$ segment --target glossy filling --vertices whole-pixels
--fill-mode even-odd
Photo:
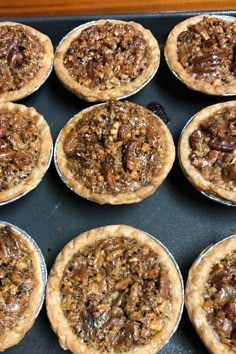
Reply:
[[[34,78],[41,66],[45,52],[44,48],[37,37],[19,25],[14,26],[4,25],[0,27],[0,94],[3,93],[13,91],[21,88],[26,85]]]
[[[34,122],[26,114],[16,110],[14,111],[4,109],[0,111],[0,192],[7,190],[16,185],[31,174],[37,163],[40,152],[40,139],[39,132]]]
[[[87,188],[97,193],[107,193],[115,195],[120,192],[134,191],[141,187],[150,184],[152,177],[158,174],[161,170],[164,162],[166,142],[164,138],[163,129],[160,122],[151,112],[146,109],[129,102],[110,101],[104,105],[97,106],[91,111],[86,113],[71,130],[65,138],[63,146],[68,161],[67,166],[77,180]]]
[[[134,349],[150,342],[154,336],[164,329],[171,306],[170,286],[167,272],[159,260],[159,256],[147,246],[141,245],[134,239],[124,237],[110,238],[98,241],[92,246],[87,246],[76,254],[66,267],[60,284],[61,298],[61,306],[66,317],[74,332],[81,341],[94,349],[106,352],[123,352]]]
[[[145,69],[149,66],[151,58],[151,51],[149,46],[142,33],[129,24],[114,24],[108,21],[102,25],[92,25],[82,31],[76,39],[72,41],[64,56],[64,64],[71,77],[80,84],[91,89],[96,89],[103,90],[112,89],[129,83],[133,81],[142,74]]]
[[[212,269],[205,287],[203,308],[206,312],[207,319],[217,335],[220,341],[232,350],[236,352],[236,252],[234,251],[225,258],[217,262]]]
[[[234,192],[236,191],[236,107],[230,107],[228,108],[220,109],[211,116],[203,121],[198,128],[191,134],[189,142],[192,150],[189,156],[192,165],[199,170],[204,178],[208,181],[227,190]]]
[[[180,63],[187,72],[192,75],[195,80],[202,80],[214,85],[236,85],[236,52],[235,48],[236,42],[236,21],[228,21],[219,18],[205,17],[199,23],[188,25],[187,30],[180,33],[177,39],[177,44],[178,58]]]
[[[9,226],[0,226],[0,336],[7,332],[9,330],[13,329],[23,317],[25,312],[28,307],[30,302],[30,298],[33,288],[37,284],[35,279],[33,263],[32,262],[31,251],[24,240]]]

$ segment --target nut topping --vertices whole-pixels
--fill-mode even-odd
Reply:
[[[29,176],[37,163],[40,152],[40,139],[38,130],[32,120],[24,114],[19,111],[10,111],[4,109],[0,113],[0,192],[7,190],[21,182],[21,180]]]
[[[42,64],[42,60],[45,53],[44,48],[37,37],[28,33],[28,31],[20,25],[4,25],[0,27],[0,35],[1,39],[0,44],[0,94],[7,91],[10,92],[19,89],[28,83],[36,75]]]
[[[29,305],[30,297],[33,288],[36,284],[30,251],[24,240],[19,237],[10,226],[0,226],[0,335],[1,335],[15,327],[18,323],[19,319],[21,319]]]
[[[86,28],[80,33],[76,39],[71,42],[70,46],[64,56],[64,64],[70,75],[80,84],[91,89],[99,88],[101,90],[112,89],[124,85],[133,81],[142,74],[142,73],[149,65],[151,58],[151,51],[148,43],[141,32],[135,29],[130,24],[116,24],[108,21],[101,25],[94,24]]]
[[[64,152],[67,158],[67,165],[69,169],[73,174],[75,179],[79,181],[83,184],[90,190],[97,193],[110,193],[114,195],[120,192],[134,191],[141,187],[149,184],[153,176],[157,174],[162,168],[162,162],[165,151],[165,143],[161,135],[161,124],[157,118],[146,109],[129,102],[109,101],[108,103],[94,107],[94,109],[84,114],[82,118],[78,120],[76,126],[69,131],[64,140]]]
[[[234,21],[228,21],[223,19],[205,16],[197,23],[188,25],[187,29],[178,35],[177,42],[178,57],[179,61],[188,74],[192,75],[194,79],[201,80],[214,85],[215,83],[224,85],[229,84],[236,85],[235,74],[235,62],[236,26]]]
[[[211,116],[203,121],[198,129],[196,130],[190,135],[189,142],[192,151],[189,156],[192,165],[198,169],[207,180],[227,190],[236,191],[236,170],[235,166],[236,156],[236,137],[234,136],[234,132],[236,120],[236,109],[231,107],[232,108],[225,108],[216,112]]]
[[[235,352],[236,346],[235,334],[236,330],[236,294],[235,290],[236,278],[236,256],[235,252],[233,252],[223,259],[218,261],[213,267],[206,284],[205,285],[204,300],[203,309],[205,310],[208,322],[213,328],[220,341]]]
[[[134,350],[136,346],[141,346],[149,343],[156,334],[160,332],[168,319],[165,313],[166,306],[171,306],[170,287],[168,273],[159,260],[159,256],[147,246],[140,245],[136,240],[121,236],[98,241],[93,245],[88,246],[78,252],[66,266],[60,285],[61,301],[61,307],[74,333],[86,344],[94,349],[104,352],[122,352]]]

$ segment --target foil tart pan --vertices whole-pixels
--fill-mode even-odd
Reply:
[[[203,308],[206,284],[215,265],[220,264],[219,261],[226,259],[228,254],[232,256],[236,249],[236,234],[235,234],[222,239],[215,243],[211,244],[201,251],[189,269],[185,290],[185,303],[187,312],[190,320],[198,335],[202,342],[209,351],[210,352],[215,354],[232,352],[226,342],[218,338],[214,328],[207,318],[207,310]],[[222,302],[219,303],[219,310],[231,299],[235,298],[235,285],[226,283],[218,288],[218,292],[222,294],[220,298]],[[225,277],[228,274],[226,269],[223,270],[219,268],[218,273],[226,272]],[[232,289],[229,291],[231,295],[227,297],[227,287]]]
[[[61,169],[58,162],[58,149],[59,141],[61,138],[64,128],[77,118],[78,114],[85,114],[92,109],[102,105],[106,105],[108,103],[106,102],[102,103],[97,103],[89,107],[84,109],[77,113],[67,121],[67,123],[63,126],[56,139],[54,147],[54,164],[57,172],[64,184],[73,192],[79,196],[87,200],[100,204],[106,204],[115,205],[128,204],[140,202],[144,199],[148,197],[152,194],[159,188],[160,184],[152,190],[152,193],[147,194],[142,198],[139,199],[131,198],[131,196],[129,200],[121,201],[121,197],[118,201],[114,198],[111,202],[111,200],[107,201],[106,195],[104,192],[104,197],[103,202],[98,196],[103,195],[98,193],[93,193],[90,199],[86,190],[85,193],[80,193],[80,191],[76,190],[75,179],[71,176],[68,178],[63,174],[64,164],[65,163],[61,164],[62,170]],[[151,112],[155,117],[157,119],[161,122],[161,124],[165,126],[168,131],[170,139],[173,144],[173,148],[175,148],[172,135],[163,119],[155,114],[155,113],[149,110],[145,107],[139,106]],[[168,172],[163,179],[162,182],[163,183],[169,172]],[[115,195],[118,196],[122,194],[122,192]],[[60,155],[62,152],[60,150]],[[168,160],[166,163],[168,164]],[[170,167],[170,171],[172,167]],[[175,151],[174,154],[175,157]],[[74,184],[74,186],[71,185]],[[131,101],[126,101],[129,102]]]
[[[119,96],[113,97],[110,99],[118,99],[116,100],[124,99],[133,95],[137,93],[147,85],[153,78],[156,74],[159,68],[160,64],[160,58],[153,72],[150,76],[146,81],[144,81],[142,85],[136,89],[126,94]],[[94,25],[100,21],[104,21],[102,20],[92,20],[94,21],[87,22],[78,26],[74,28],[63,37],[60,41],[55,50],[55,55],[62,44],[69,36],[79,29],[83,29],[83,27],[90,25]],[[60,82],[65,88],[71,92],[76,96],[82,99],[92,102],[104,102],[108,100],[93,99],[95,100],[87,100],[82,94],[76,93],[73,89],[68,86],[70,85],[66,85],[64,81],[57,75],[58,78]],[[111,19],[106,19],[106,21],[115,21],[117,20]],[[161,57],[160,53],[160,49],[157,41],[159,52],[159,58],[160,56]],[[123,21],[127,23],[129,22],[127,21]]]
[[[169,69],[172,73],[180,82],[186,86],[187,86],[186,84],[179,75],[172,67],[169,62],[168,58],[164,50],[164,55],[166,63]],[[229,22],[236,21],[236,18],[232,16],[226,15],[210,15],[206,14],[207,17],[219,18]],[[216,96],[221,96],[228,97],[235,96],[236,94],[236,93],[229,93],[225,94],[216,94]],[[195,90],[198,91],[200,90]],[[190,89],[192,89],[191,87]]]
[[[170,288],[173,294],[178,290],[178,300],[176,296],[172,301],[172,305],[176,304],[174,311],[175,324],[171,322],[171,326],[167,326],[168,335],[164,335],[160,336],[161,344],[156,340],[152,349],[149,348],[148,352],[153,353],[160,350],[167,344],[176,331],[181,320],[184,306],[184,285],[181,272],[177,263],[170,251],[158,239],[146,232],[131,226],[119,224],[115,225],[107,225],[89,230],[78,235],[65,245],[56,258],[49,276],[46,291],[46,304],[48,316],[52,327],[59,339],[59,342],[63,349],[71,349],[69,341],[65,341],[61,336],[63,336],[63,327],[55,326],[54,320],[56,316],[52,309],[61,314],[61,311],[57,310],[59,303],[59,296],[52,297],[54,293],[59,293],[61,278],[63,274],[63,269],[68,265],[68,259],[72,259],[73,255],[84,248],[91,246],[98,241],[104,240],[111,237],[125,237],[136,240],[139,245],[150,247],[160,258],[160,264],[167,267],[167,272],[176,275],[170,280]],[[168,317],[172,322],[171,311],[171,304],[168,308]],[[76,347],[74,346],[75,342],[72,343],[74,351]],[[158,248],[155,248],[154,244],[158,244]],[[83,349],[86,353],[86,348],[84,345]],[[136,352],[136,351],[135,347],[132,352]],[[169,262],[172,266],[167,266]],[[166,330],[163,327],[163,332]],[[80,344],[78,341],[76,345]],[[50,301],[51,298],[55,299]]]
[[[40,269],[41,283],[41,287],[39,297],[38,308],[35,316],[36,319],[41,310],[42,306],[44,302],[45,293],[45,289],[47,281],[47,269],[44,257],[39,247],[32,237],[29,234],[18,227],[8,222],[2,221],[0,221],[0,227],[3,226],[8,226],[12,228],[19,236],[26,240],[28,244],[32,247],[33,251],[37,254],[38,261]]]
[[[48,60],[49,55],[51,57],[50,62],[46,63],[48,65],[41,66],[38,71],[33,78],[29,81],[22,88],[15,90],[7,92],[12,95],[10,98],[6,97],[6,99],[1,98],[0,94],[0,103],[11,101],[9,102],[18,102],[23,99],[29,96],[38,90],[43,85],[50,75],[53,69],[54,57],[54,51],[52,42],[48,35],[47,35],[33,27],[20,22],[9,21],[5,21],[0,24],[2,25],[11,26],[21,26],[25,30],[37,37],[40,43],[44,43],[44,50],[47,49],[45,56]],[[21,93],[21,89],[24,91]],[[37,77],[37,80],[34,78]]]
[[[197,115],[199,113],[197,113],[191,117],[185,125],[182,130],[180,134],[178,144],[177,151],[178,159],[181,169],[183,173],[187,179],[197,191],[198,191],[203,195],[209,199],[215,202],[225,205],[225,206],[236,207],[236,203],[232,202],[234,201],[227,200],[217,195],[209,193],[206,191],[202,190],[196,186],[187,172],[184,167],[181,160],[180,154],[180,146],[182,135],[183,135],[186,128],[194,119]]]

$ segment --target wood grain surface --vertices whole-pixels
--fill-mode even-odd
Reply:
[[[78,0],[37,0],[39,1],[31,0],[0,0],[0,17],[25,16],[36,16],[41,15],[45,16],[66,15],[93,14],[125,13],[135,13],[167,11],[203,10],[236,9],[236,0],[205,0],[141,0]]]

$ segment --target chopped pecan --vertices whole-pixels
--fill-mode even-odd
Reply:
[[[31,153],[23,151],[17,151],[14,156],[13,162],[17,167],[21,169],[26,166],[30,165],[32,161],[32,157]]]
[[[219,137],[215,139],[211,140],[210,139],[209,146],[210,148],[216,150],[224,152],[231,152],[236,149],[236,138],[228,136],[229,137]]]
[[[196,149],[198,147],[202,137],[202,134],[200,129],[195,130],[191,135],[190,138],[190,145],[192,149]]]
[[[191,153],[190,158],[191,164],[195,167],[200,169],[208,165],[208,160],[206,158],[199,156],[198,157],[195,153]]]
[[[12,161],[16,153],[14,150],[8,149],[0,149],[0,160],[3,164],[3,162],[7,162]]]

